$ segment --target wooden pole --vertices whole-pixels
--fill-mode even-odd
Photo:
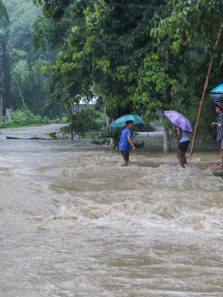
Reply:
[[[3,115],[3,99],[1,89],[0,90],[0,121],[2,121]]]
[[[214,57],[212,57],[209,64],[208,71],[206,78],[202,95],[200,102],[198,111],[194,128],[194,130],[191,147],[190,155],[192,155],[194,151],[194,149],[197,133],[198,128],[204,105],[207,91],[208,86],[210,78],[210,75],[213,67]],[[217,39],[214,47],[214,51],[216,51],[219,46],[221,37],[223,30],[223,23],[222,23],[218,33]]]

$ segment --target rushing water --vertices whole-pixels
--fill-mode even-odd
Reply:
[[[217,154],[196,154],[187,169],[183,170],[178,165],[174,155],[167,155],[148,153],[132,155],[132,162],[130,168],[122,168],[120,156],[113,152],[108,152],[76,143],[65,142],[8,140],[0,142],[0,195],[1,199],[0,210],[0,297],[7,297],[77,297],[81,296],[92,297],[158,297],[223,296],[223,180],[212,176],[211,170],[218,158]]]

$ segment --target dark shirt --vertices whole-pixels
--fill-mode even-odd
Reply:
[[[221,141],[223,138],[223,113],[220,113],[218,116],[218,120],[217,135],[217,141]]]

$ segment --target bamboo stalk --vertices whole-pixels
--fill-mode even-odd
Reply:
[[[210,61],[206,78],[203,90],[202,95],[199,106],[195,124],[191,147],[190,155],[192,155],[194,151],[194,149],[197,133],[198,128],[204,105],[206,97],[207,90],[210,78],[210,75],[213,67],[214,57],[212,57]],[[214,47],[214,51],[216,51],[219,46],[221,37],[223,30],[223,23],[222,23],[218,33],[217,39]]]

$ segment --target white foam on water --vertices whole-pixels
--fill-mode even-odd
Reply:
[[[69,145],[62,144],[66,150],[62,153],[60,144],[38,144],[38,156],[36,152],[36,143],[28,143],[23,151],[10,148],[10,157],[7,162],[0,158],[1,207],[0,212],[0,249],[1,263],[0,296],[25,297],[47,296],[138,297],[196,296],[220,297],[223,290],[222,278],[223,270],[222,242],[223,220],[222,179],[212,176],[212,169],[218,157],[204,154],[193,157],[186,169],[180,168],[174,155],[132,155],[129,168],[120,167],[121,155],[111,152],[79,152],[76,144],[73,151]]]

